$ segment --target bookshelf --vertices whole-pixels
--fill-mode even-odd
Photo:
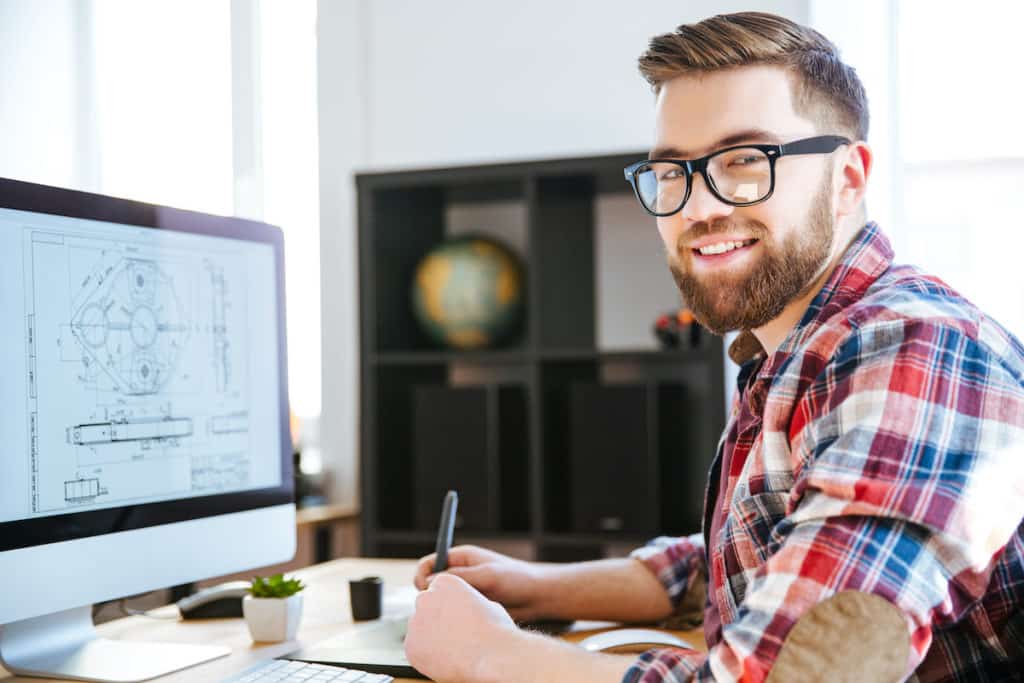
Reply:
[[[598,348],[596,205],[603,198],[629,195],[621,168],[644,154],[640,153],[357,175],[360,301],[361,533],[363,554],[380,557],[414,557],[432,551],[444,487],[460,490],[460,511],[455,542],[516,545],[538,560],[601,558],[612,547],[636,546],[654,535],[693,533],[699,529],[706,473],[725,420],[722,340],[705,333],[697,347],[674,350]],[[494,236],[515,247],[526,267],[526,305],[522,334],[496,349],[459,351],[438,347],[417,327],[409,290],[417,263],[429,250],[449,237],[453,216],[471,214],[491,206],[508,218]],[[637,232],[657,246],[650,219],[636,207]]]

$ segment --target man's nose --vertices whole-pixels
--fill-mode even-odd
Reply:
[[[698,173],[694,173],[691,179],[692,184],[690,197],[681,211],[682,216],[686,221],[695,222],[711,222],[718,218],[730,216],[735,207],[725,203],[716,197],[709,189],[704,176]]]

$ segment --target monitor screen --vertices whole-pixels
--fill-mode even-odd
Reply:
[[[0,463],[0,551],[290,502],[290,470],[281,454],[287,443],[284,392],[280,232],[255,222],[249,235],[236,218],[228,230],[218,230],[205,215],[167,209],[141,224],[0,207],[0,359],[0,434],[4,435]]]
[[[0,178],[0,448],[0,577],[17,582],[19,589],[0,601],[0,661],[10,672],[89,680],[142,680],[228,654],[227,648],[149,643],[139,655],[138,645],[98,639],[92,625],[91,603],[289,560],[295,553],[295,517],[288,419],[282,231],[255,221],[197,213]]]

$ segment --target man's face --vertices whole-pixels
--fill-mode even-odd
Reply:
[[[755,329],[779,316],[787,304],[802,295],[824,269],[833,251],[835,217],[832,208],[833,191],[830,155],[800,155],[777,159],[774,194],[766,201],[749,207],[731,207],[710,194],[702,177],[695,173],[690,197],[680,212],[657,220],[671,270],[685,302],[704,326],[718,334],[741,329]],[[678,77],[662,85],[656,108],[656,144],[651,156],[694,159],[728,146],[750,142],[779,144],[834,131],[821,131],[793,110],[789,77],[780,67],[754,66],[697,76]],[[722,254],[701,254],[699,249],[725,242],[750,242],[754,243]]]

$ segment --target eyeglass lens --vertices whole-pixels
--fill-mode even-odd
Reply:
[[[715,193],[727,203],[743,204],[760,200],[767,196],[771,187],[771,164],[768,156],[761,150],[754,148],[740,148],[724,151],[711,157],[708,162],[707,173]],[[687,181],[685,169],[679,164],[668,162],[653,162],[638,169],[636,179],[639,196],[647,209],[655,213],[671,213],[680,208],[687,193]]]

